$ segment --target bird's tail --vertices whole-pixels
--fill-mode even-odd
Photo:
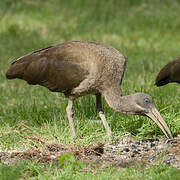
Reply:
[[[14,62],[12,63],[10,67],[6,73],[6,77],[7,79],[11,79],[18,78],[23,79],[23,76],[26,69],[30,62],[29,60],[31,59],[28,57],[32,55],[27,55],[25,56],[24,56],[18,59]]]
[[[30,63],[37,60],[42,57],[44,56],[42,54],[47,50],[53,47],[54,46],[51,46],[41,49],[38,50],[26,55],[21,57],[11,64],[11,65],[6,74],[6,76],[8,79],[12,79],[17,78],[23,79],[24,75],[25,72],[27,68]]]

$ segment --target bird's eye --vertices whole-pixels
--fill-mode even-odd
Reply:
[[[146,104],[150,102],[151,101],[147,98],[145,98],[144,101]]]

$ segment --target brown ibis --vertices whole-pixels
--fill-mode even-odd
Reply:
[[[101,99],[101,95],[103,95],[108,105],[116,111],[122,113],[147,116],[155,122],[163,132],[167,138],[173,138],[169,128],[156,108],[152,100],[151,96],[143,93],[138,93],[122,96],[121,84],[124,74],[126,66],[126,58],[119,51],[112,47],[102,43],[86,41],[72,41],[53,46],[52,46],[35,51],[20,58],[13,62],[5,75],[9,79],[17,78],[25,80],[29,84],[43,86],[54,92],[62,92],[68,99],[68,104],[66,110],[73,137],[76,136],[73,118],[73,101],[77,98],[85,95],[92,94],[96,96],[96,107],[99,115],[107,132],[109,139],[111,135],[111,130],[107,122],[103,111]]]
[[[156,78],[156,80],[155,84],[158,86],[162,86],[173,82],[180,83],[180,58],[178,58],[176,59],[171,61],[162,68],[158,74]]]

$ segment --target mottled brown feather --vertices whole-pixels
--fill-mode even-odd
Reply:
[[[124,56],[115,49],[102,43],[98,43],[86,41],[73,41],[71,42],[67,42],[62,44],[41,49],[20,58],[14,62],[6,73],[6,77],[10,79],[15,78],[19,78],[27,81],[27,83],[35,85],[38,84],[44,86],[52,91],[61,92],[65,93],[67,95],[73,95],[72,90],[80,85],[80,83],[86,83],[87,88],[82,89],[77,96],[85,95],[85,94],[98,92],[106,87],[114,82],[114,86],[119,86],[121,83],[125,68],[125,60]]]

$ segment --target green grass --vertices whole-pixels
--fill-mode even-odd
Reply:
[[[81,170],[80,167],[72,168],[72,166],[68,166],[64,168],[61,168],[59,164],[55,163],[51,163],[47,164],[39,163],[29,161],[25,161],[20,164],[15,166],[10,167],[6,165],[1,165],[0,168],[0,179],[3,180],[16,180],[21,178],[26,179],[48,180],[53,178],[57,179],[72,180],[72,179],[77,180],[83,179],[90,180],[110,180],[114,179],[125,180],[141,180],[145,179],[150,180],[150,179],[157,180],[161,179],[166,180],[179,180],[180,175],[179,174],[179,170],[175,169],[176,168],[171,168],[167,165],[155,165],[147,169],[143,169],[140,166],[127,168],[125,169],[117,169],[113,167],[108,167],[103,169],[97,170],[97,167],[93,167],[92,165],[87,165],[92,167],[91,171],[86,169],[83,170],[83,166],[84,167],[88,166],[85,164],[81,164]]]
[[[61,93],[52,93],[43,87],[37,86],[29,86],[24,81],[18,80],[8,81],[5,77],[5,73],[13,60],[36,49],[67,41],[76,40],[89,40],[102,42],[111,45],[128,57],[128,64],[122,86],[123,94],[128,94],[136,92],[145,92],[152,96],[157,108],[161,113],[171,130],[174,136],[180,133],[180,92],[179,85],[175,84],[170,84],[161,88],[154,87],[155,77],[163,65],[172,59],[180,56],[180,35],[179,31],[180,27],[180,1],[162,0],[145,0],[141,1],[137,0],[124,0],[120,1],[116,0],[107,1],[89,0],[27,0],[4,0],[0,2],[0,122],[1,126],[0,131],[0,147],[4,149],[21,149],[30,147],[34,145],[22,138],[19,134],[24,135],[36,135],[41,136],[48,140],[71,144],[71,132],[69,128],[65,109],[68,102]],[[92,142],[107,141],[106,134],[102,124],[97,124],[92,123],[91,119],[99,119],[95,111],[95,98],[91,96],[87,96],[79,99],[75,103],[75,121],[78,138],[75,144],[88,144]],[[114,135],[122,135],[130,132],[135,134],[137,138],[159,137],[163,135],[157,126],[150,120],[144,117],[125,115],[115,112],[104,103],[104,107],[107,119]],[[151,172],[154,179],[162,179],[176,177],[176,170],[168,167],[160,167],[160,169],[166,169],[156,175],[153,173],[153,169],[158,167],[153,167],[147,170],[128,169],[124,171],[120,171],[114,168],[105,169],[98,171],[92,176],[90,172],[84,173],[78,173],[79,177],[83,179],[97,178],[102,179],[105,177],[112,179],[118,178],[120,173],[126,179],[142,179],[143,175],[148,179]],[[74,174],[57,169],[56,164],[44,165],[28,163],[25,165],[20,165],[25,173],[30,167],[38,168],[32,176],[28,174],[28,178],[46,179],[50,176],[56,178],[65,177],[67,172],[70,180]],[[15,166],[14,173],[18,175],[19,171]],[[3,168],[8,171],[8,167]]]

